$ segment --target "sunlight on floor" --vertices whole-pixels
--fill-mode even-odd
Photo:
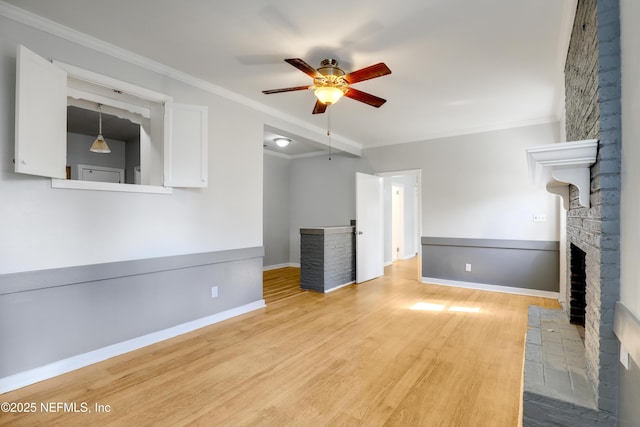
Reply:
[[[445,306],[440,304],[426,303],[422,302],[418,302],[411,307],[411,310],[430,311],[443,311],[445,308]]]
[[[425,302],[418,302],[409,308],[412,310],[421,311],[443,311],[446,309],[446,305],[442,304],[429,303]],[[457,312],[476,313],[480,312],[480,307],[469,307],[455,306],[451,306],[446,310],[452,312]]]

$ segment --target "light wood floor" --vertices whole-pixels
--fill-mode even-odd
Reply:
[[[558,308],[557,302],[545,299],[422,284],[417,281],[416,259],[393,264],[384,277],[325,294],[306,292],[272,303],[266,308],[0,396],[1,402],[87,402],[92,411],[95,403],[110,406],[110,413],[0,414],[0,424],[23,425],[110,425],[297,426],[517,426],[521,384],[521,374],[528,304]],[[478,312],[451,311],[454,307]],[[418,302],[424,310],[410,309]]]
[[[287,267],[278,269],[263,271],[263,297],[267,305],[286,298],[297,295],[303,292],[300,288],[300,268]]]

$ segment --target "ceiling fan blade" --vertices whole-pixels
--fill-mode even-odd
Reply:
[[[386,75],[391,74],[391,70],[383,63],[378,63],[362,69],[354,71],[344,76],[344,79],[350,84],[356,83],[362,81],[379,77]]]
[[[325,112],[327,108],[327,105],[317,100],[313,110],[313,114],[321,114]]]
[[[286,62],[302,71],[303,72],[313,78],[321,78],[325,77],[314,68],[303,60],[299,58],[291,58],[289,59],[285,59]]]
[[[370,94],[358,90],[350,87],[344,96],[365,103],[374,107],[378,108],[384,104],[386,100]]]
[[[302,90],[308,90],[310,86],[298,86],[296,87],[291,87],[278,89],[268,90],[263,90],[262,93],[265,94],[271,94],[278,93],[295,91]]]

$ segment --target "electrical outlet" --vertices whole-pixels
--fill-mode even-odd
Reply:
[[[538,215],[533,215],[533,222],[546,222],[546,215],[542,214],[536,214]]]
[[[629,370],[629,354],[627,350],[621,342],[620,344],[620,362],[624,367],[627,370]]]
[[[471,272],[471,265],[472,264],[468,263],[466,264],[465,265],[465,271],[467,272]]]
[[[213,286],[211,289],[211,298],[217,298],[218,296],[218,288],[217,286]]]

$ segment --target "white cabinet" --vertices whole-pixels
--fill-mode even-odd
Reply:
[[[165,103],[165,135],[170,136],[165,141],[164,169],[165,173],[164,185],[171,187],[207,187],[208,174],[207,161],[208,157],[207,150],[207,144],[199,141],[208,141],[208,107],[181,104]]]
[[[17,53],[15,142],[15,172],[64,179],[66,175],[66,89],[67,73],[24,47],[19,45]]]

